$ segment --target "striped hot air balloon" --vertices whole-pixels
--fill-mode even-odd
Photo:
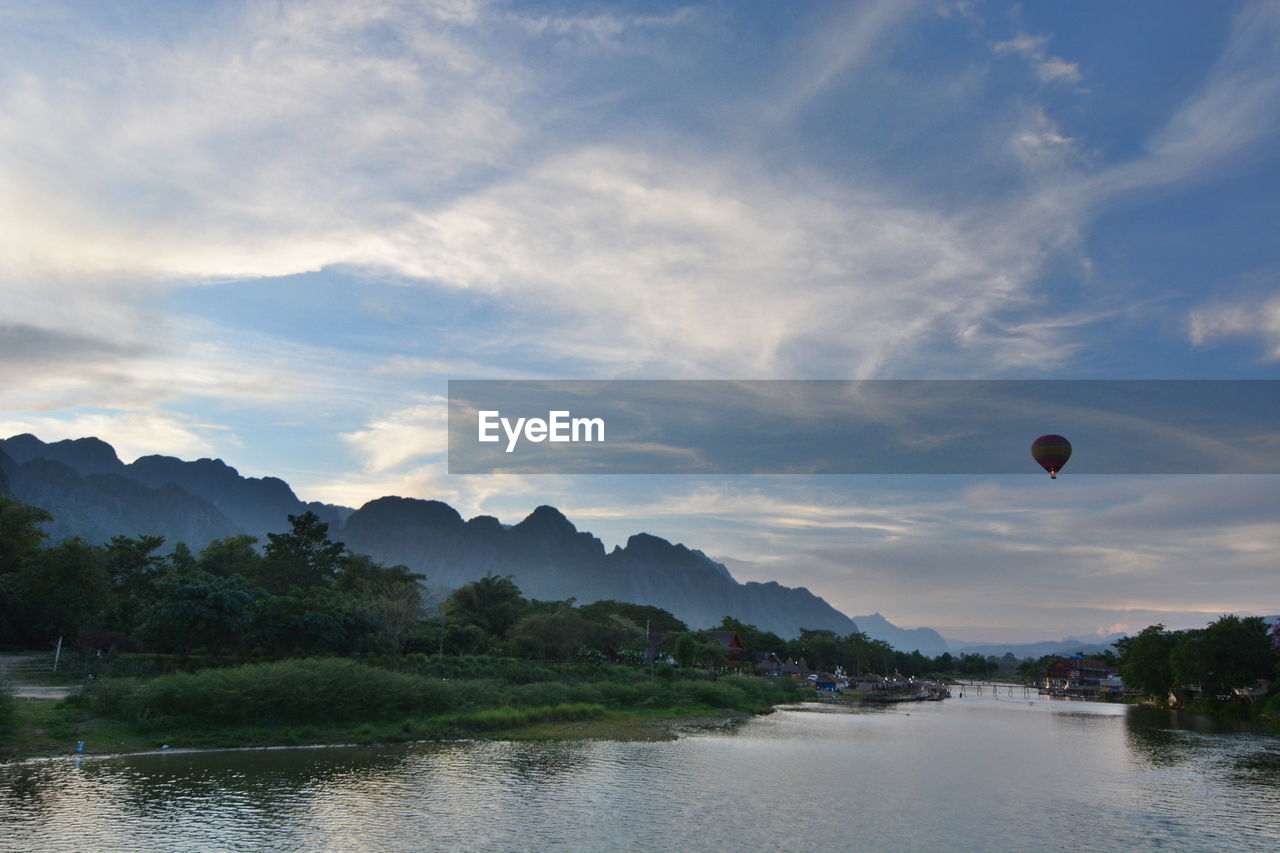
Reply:
[[[1051,478],[1056,479],[1057,472],[1066,464],[1072,454],[1072,447],[1069,441],[1061,435],[1050,434],[1041,436],[1032,442],[1031,451],[1033,458],[1049,473]]]

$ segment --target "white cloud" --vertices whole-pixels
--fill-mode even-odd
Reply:
[[[1226,302],[1215,302],[1198,307],[1190,311],[1188,337],[1194,346],[1210,346],[1224,339],[1237,338],[1249,338],[1260,339],[1264,346],[1267,360],[1280,360],[1280,294],[1266,298],[1241,300]]]
[[[418,465],[406,465],[396,470],[298,478],[291,484],[304,500],[315,500],[357,508],[372,500],[392,495],[449,502],[465,519],[481,514],[497,516],[504,521],[518,521],[538,505],[552,501],[552,496],[565,490],[563,478],[536,477],[530,478],[512,474],[495,474],[471,477],[448,476],[443,462],[429,462]]]
[[[1012,39],[992,44],[992,50],[997,55],[1015,55],[1021,57],[1030,64],[1037,79],[1045,83],[1061,83],[1071,85],[1081,82],[1083,76],[1077,64],[1048,54],[1047,45],[1049,40],[1048,36],[1034,36],[1024,33],[1020,33]]]
[[[428,397],[418,404],[400,409],[369,423],[365,429],[341,434],[342,438],[364,458],[364,470],[369,473],[382,473],[411,461],[426,457],[443,455],[448,449],[448,416],[447,399],[440,397]]]
[[[894,30],[920,8],[920,0],[875,0],[868,2],[848,5],[834,18],[821,20],[819,27],[802,43],[789,67],[783,70],[770,96],[761,102],[765,118],[774,121],[786,120],[811,103],[843,77],[869,62],[892,45]]]
[[[1028,236],[1027,211],[1018,211],[1016,223],[999,217],[944,215],[883,193],[835,189],[817,177],[800,174],[761,175],[754,167],[724,155],[650,148],[585,147],[542,162],[535,169],[418,218],[416,227],[391,235],[367,260],[421,279],[502,295],[548,324],[534,327],[523,344],[588,358],[630,375],[658,369],[674,375],[871,375],[892,351],[920,349],[928,339],[963,346],[962,331],[1000,308],[1032,281],[1041,259],[1032,244],[996,236],[1002,228]],[[984,349],[1019,344],[1012,332],[983,339]],[[1060,232],[1041,219],[1044,235]]]
[[[1243,8],[1233,18],[1229,42],[1203,81],[1149,140],[1143,156],[1099,172],[1081,188],[1097,200],[1110,199],[1124,193],[1203,182],[1214,176],[1250,165],[1252,155],[1276,131],[1280,110],[1280,32],[1280,7],[1273,3],[1254,3]]]
[[[551,36],[576,40],[617,49],[622,47],[621,37],[625,34],[654,29],[663,29],[682,25],[696,13],[692,6],[677,9],[666,15],[636,15],[603,13],[599,14],[570,16],[560,15],[532,15],[516,12],[510,17],[526,32],[535,36]]]
[[[17,274],[52,272],[194,277],[286,274],[344,260],[348,246],[447,184],[494,165],[523,135],[507,109],[526,84],[511,65],[497,64],[468,45],[466,26],[476,15],[468,4],[249,4],[227,29],[176,28],[149,42],[98,37],[69,45],[77,61],[60,64],[57,54],[34,60],[0,98],[0,161],[11,165],[0,172],[0,264]],[[362,177],[375,175],[383,190],[374,198]]]
[[[1027,110],[1020,125],[1015,129],[1011,142],[1015,156],[1026,166],[1033,169],[1061,168],[1079,157],[1078,141],[1064,133],[1060,126],[1048,116],[1041,105]]]

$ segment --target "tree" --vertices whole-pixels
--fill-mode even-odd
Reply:
[[[1171,658],[1175,646],[1178,642],[1178,635],[1166,630],[1161,623],[1144,628],[1138,635],[1122,638],[1114,644],[1119,652],[1119,670],[1126,687],[1138,690],[1148,695],[1163,700],[1174,686],[1175,680]]]
[[[1275,663],[1267,636],[1267,625],[1261,617],[1242,618],[1229,613],[1199,632],[1199,668],[1203,672],[1202,683],[1205,693],[1210,696],[1226,694],[1237,687],[1248,686],[1258,679],[1269,677],[1274,673]]]
[[[804,659],[814,670],[832,670],[843,663],[844,656],[841,641],[833,631],[825,629],[818,630],[802,629],[799,638],[789,645],[790,656]]]
[[[269,654],[335,655],[369,651],[379,629],[368,612],[350,597],[324,587],[315,587],[300,595],[269,595],[254,601],[251,634],[255,648]]]
[[[52,514],[41,508],[22,503],[6,495],[0,495],[0,575],[18,572],[36,553],[48,535],[40,526],[53,520]]]
[[[139,637],[151,650],[183,655],[196,648],[205,648],[212,652],[230,651],[243,652],[251,619],[254,595],[246,580],[240,576],[218,577],[206,572],[174,573],[160,583],[161,598],[138,628]]]
[[[426,576],[410,571],[404,564],[387,567],[362,554],[347,553],[341,558],[339,571],[335,578],[335,590],[360,602],[374,624],[382,646],[393,654],[403,653],[415,626],[425,617],[422,582]]]
[[[142,614],[155,603],[159,595],[157,584],[161,574],[167,567],[165,559],[157,553],[164,542],[164,537],[144,535],[131,537],[117,535],[102,549],[103,562],[113,594],[113,605],[109,620],[115,628],[126,633],[131,633],[142,619]]]
[[[328,526],[312,512],[308,511],[300,515],[287,516],[292,527],[288,533],[269,533],[264,558],[256,567],[261,585],[272,593],[286,593],[292,590],[304,591],[313,587],[330,585],[341,566],[341,559],[346,552],[345,544],[328,539]]]
[[[237,574],[249,577],[259,576],[258,565],[262,559],[256,549],[257,538],[246,534],[242,534],[212,541],[199,554],[198,565],[201,570],[218,577],[227,577]]]
[[[1038,659],[1030,658],[1023,659],[1016,668],[1016,673],[1027,683],[1037,683],[1043,681],[1046,676],[1048,666],[1056,657],[1052,655],[1046,655]]]
[[[42,550],[22,568],[19,574],[19,594],[26,603],[25,641],[29,646],[61,636],[74,637],[101,624],[111,601],[109,584],[101,550],[76,537]]]
[[[484,632],[486,636],[502,639],[528,608],[527,602],[510,576],[496,576],[489,574],[454,591],[445,602],[443,608],[446,616],[455,624],[475,626]]]
[[[522,655],[530,658],[570,660],[580,649],[588,647],[595,648],[602,632],[603,625],[598,621],[588,618],[571,606],[562,606],[554,611],[530,612],[518,619],[510,629],[508,637]]]
[[[678,664],[683,667],[701,666],[712,667],[723,665],[728,657],[728,652],[713,635],[699,631],[691,631],[672,635],[664,640],[663,647],[670,649]]]
[[[589,618],[602,620],[610,616],[623,616],[643,629],[647,623],[652,633],[662,634],[689,631],[688,626],[670,612],[660,607],[608,600],[600,600],[580,608],[580,612]]]
[[[694,634],[686,631],[677,635],[674,639],[674,656],[679,666],[688,668],[695,666],[697,653],[697,642]]]

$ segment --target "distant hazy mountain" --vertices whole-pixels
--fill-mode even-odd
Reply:
[[[288,516],[311,510],[329,524],[340,523],[352,511],[346,508],[300,501],[285,482],[276,478],[246,478],[220,460],[206,459],[189,462],[166,456],[145,456],[126,466],[108,443],[93,437],[46,443],[31,434],[0,440],[0,450],[18,464],[17,483],[10,477],[15,497],[50,510],[55,515],[54,538],[73,533],[95,541],[118,533],[164,535],[170,542],[183,541],[197,549],[213,539],[244,532],[264,539],[266,533],[288,529]]]
[[[100,448],[105,448],[122,471],[124,467],[107,444],[90,440],[102,446],[59,442],[60,447],[48,457],[33,454],[30,442],[0,441],[1,463],[13,497],[52,512],[55,521],[46,528],[54,541],[76,535],[99,544],[118,534],[163,536],[170,542],[184,541],[198,547],[212,540],[237,533],[236,527],[215,507],[177,487],[151,488],[119,473],[84,473],[52,456],[83,464],[87,472],[99,472],[108,469]],[[35,439],[26,435],[18,439]]]
[[[949,650],[950,646],[947,640],[931,628],[924,627],[912,629],[901,628],[893,624],[878,613],[853,617],[860,629],[871,638],[881,640],[902,651],[918,650],[925,656],[935,657]]]
[[[693,627],[710,627],[729,615],[784,636],[794,636],[803,628],[826,628],[845,634],[858,629],[853,621],[804,588],[789,588],[773,583],[737,583],[725,567],[700,552],[642,532],[631,537],[626,544],[607,553],[599,539],[578,529],[556,508],[541,505],[526,518],[508,529],[488,515],[466,521],[451,507],[440,502],[390,497],[369,502],[349,518],[341,536],[352,549],[388,563],[404,563],[427,575],[429,586],[453,588],[487,573],[510,574],[526,594],[541,599],[575,598],[580,602],[610,599],[656,605],[669,610]]]
[[[977,653],[986,656],[995,656],[1000,657],[1010,652],[1019,658],[1037,658],[1047,655],[1067,655],[1081,653],[1088,655],[1100,654],[1110,648],[1114,642],[1128,635],[1121,633],[1116,633],[1100,638],[1096,636],[1082,637],[1068,637],[1061,640],[1018,644],[986,643],[973,644],[955,640],[949,640],[953,654]]]
[[[859,629],[855,622],[806,589],[770,583],[737,583],[727,568],[699,551],[641,532],[625,544],[607,553],[599,539],[578,529],[554,507],[540,506],[519,523],[508,527],[488,515],[465,520],[452,507],[437,501],[385,497],[355,509],[300,501],[283,479],[244,477],[220,460],[206,459],[190,462],[164,456],[145,456],[126,466],[107,442],[91,438],[46,443],[29,434],[0,440],[0,491],[8,487],[16,498],[49,510],[56,518],[49,531],[54,541],[75,534],[97,543],[116,535],[161,535],[171,544],[182,541],[197,550],[213,540],[241,532],[259,536],[288,529],[287,515],[312,510],[330,525],[331,537],[344,541],[352,549],[388,563],[402,563],[426,575],[432,593],[442,593],[489,573],[511,575],[527,596],[547,600],[574,598],[581,603],[610,599],[663,606],[694,627],[710,627],[729,615],[789,638],[804,628],[829,629],[844,635]]]

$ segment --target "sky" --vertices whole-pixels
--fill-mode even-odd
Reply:
[[[705,3],[343,2],[3,3],[0,14],[0,434],[104,438],[128,461],[147,453],[222,458],[248,476],[281,475],[302,498],[355,506],[385,494],[438,499],[513,523],[547,502],[613,547],[641,529],[722,558],[738,578],[805,586],[850,615],[878,611],[901,626],[929,625],[956,639],[1009,641],[1204,624],[1223,613],[1280,613],[1280,476],[1112,476],[662,476],[446,473],[446,393],[449,379],[1278,379],[1280,368],[1280,6],[1274,3],[734,2]]]

